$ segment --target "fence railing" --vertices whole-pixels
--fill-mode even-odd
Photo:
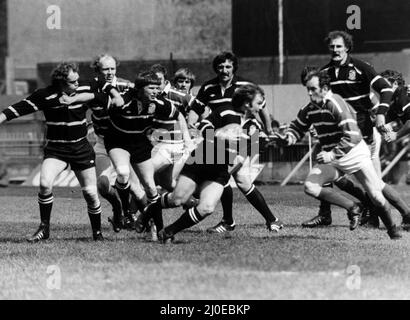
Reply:
[[[41,156],[43,151],[43,146],[44,142],[43,137],[36,133],[30,132],[4,132],[0,134],[0,155],[3,157],[35,157]]]

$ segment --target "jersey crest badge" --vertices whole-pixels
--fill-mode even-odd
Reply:
[[[352,81],[356,80],[356,74],[355,70],[350,70],[348,75],[348,79]]]

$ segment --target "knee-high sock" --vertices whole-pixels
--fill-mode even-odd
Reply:
[[[331,203],[325,200],[320,200],[319,213],[320,216],[331,216]],[[323,188],[328,188],[332,190],[333,186],[332,183],[328,183],[328,184],[323,185]]]
[[[88,207],[88,213],[91,225],[93,232],[101,231],[101,215],[102,211],[101,209],[101,205],[98,205],[98,206],[94,208]]]
[[[221,197],[221,202],[223,210],[223,220],[228,224],[233,224],[233,215],[232,208],[233,198],[233,194],[232,187],[228,184],[229,185],[225,186]]]
[[[250,189],[245,193],[245,195],[248,200],[252,205],[263,217],[268,224],[277,220],[269,208],[263,196],[255,186],[256,185],[252,185]]]
[[[400,196],[399,194],[394,188],[387,184],[385,184],[385,186],[382,191],[383,195],[388,200],[390,204],[398,210],[402,216],[402,217],[410,215],[410,209]]]
[[[204,218],[198,211],[195,206],[192,208],[188,209],[173,223],[165,228],[165,232],[168,234],[173,234],[173,235],[185,229],[189,228],[203,220]]]
[[[394,222],[392,217],[390,207],[388,203],[386,201],[385,205],[378,207],[376,207],[376,211],[378,215],[381,219],[384,224],[389,231],[394,225]]]
[[[355,205],[355,203],[351,200],[337,192],[332,188],[322,188],[320,193],[318,197],[316,197],[320,200],[323,200],[346,209],[347,210],[351,210]]]
[[[371,201],[364,189],[359,185],[355,183],[350,179],[345,176],[335,182],[336,186],[343,191],[344,191],[350,194],[356,198],[364,205],[368,207],[372,205]]]
[[[171,192],[166,192],[161,195],[161,204],[162,208],[174,208],[179,207],[173,203],[172,202],[170,198],[172,194]]]
[[[121,214],[122,212],[122,208],[121,201],[116,191],[111,185],[108,191],[109,192],[103,193],[105,194],[100,193],[102,197],[108,201],[111,205],[113,209],[114,212]]]
[[[135,214],[139,211],[142,212],[146,205],[146,199],[137,199],[137,198],[131,191],[130,193],[130,202],[129,207],[128,214]]]
[[[39,193],[38,196],[38,200],[40,212],[40,215],[41,223],[49,225],[48,224],[50,223],[50,219],[53,202],[53,194],[51,193],[47,195],[43,195]]]
[[[125,214],[127,214],[129,210],[130,206],[130,186],[129,182],[124,184],[117,181],[116,179],[115,185],[122,204],[122,208]]]

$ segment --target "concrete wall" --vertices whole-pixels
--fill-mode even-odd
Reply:
[[[172,51],[175,58],[181,59],[200,58],[209,58],[222,49],[231,50],[231,0],[225,0],[93,0],[34,0],[10,0],[8,6],[9,30],[8,28],[9,54],[14,60],[15,67],[29,74],[39,62],[52,62],[64,60],[86,61],[98,53],[107,51],[117,56],[122,60],[138,60],[167,59]],[[47,13],[47,7],[52,4],[61,7],[61,30],[47,29],[47,19],[52,15]]]

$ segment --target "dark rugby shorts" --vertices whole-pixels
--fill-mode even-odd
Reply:
[[[105,136],[104,141],[107,152],[115,148],[119,148],[127,151],[130,155],[130,163],[141,163],[151,158],[151,151],[153,147],[148,139],[139,140],[132,143],[128,141],[124,141],[117,139],[113,139]]]
[[[206,181],[211,181],[216,182],[224,186],[229,182],[230,176],[228,172],[228,166],[226,165],[197,164],[186,164],[183,168],[180,174],[185,176],[189,178],[194,181],[198,185],[199,185]]]
[[[71,143],[48,143],[44,150],[44,159],[51,158],[57,159],[65,162],[70,165],[71,169],[76,171],[80,171],[95,167],[95,153],[91,145],[87,139],[80,140],[82,141]]]

